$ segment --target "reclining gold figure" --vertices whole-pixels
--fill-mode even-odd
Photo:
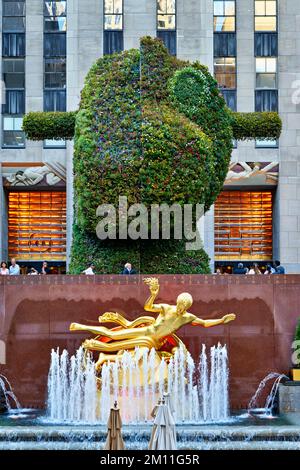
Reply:
[[[91,326],[75,323],[70,324],[70,331],[86,331],[97,335],[96,338],[84,341],[83,346],[86,350],[95,351],[99,351],[100,355],[96,365],[97,370],[101,369],[102,364],[107,361],[115,361],[125,351],[134,352],[136,347],[145,348],[149,349],[154,348],[160,357],[171,357],[179,346],[184,347],[183,343],[174,333],[183,326],[189,324],[206,328],[228,323],[236,318],[235,314],[231,313],[224,316],[220,319],[204,320],[188,312],[193,302],[192,296],[188,293],[182,293],[178,296],[176,305],[171,305],[164,303],[154,303],[159,292],[159,283],[157,278],[147,278],[143,281],[149,286],[150,292],[150,296],[147,300],[144,307],[145,311],[159,314],[156,318],[148,316],[141,316],[133,321],[129,321],[119,313],[111,312],[107,312],[98,318],[100,323],[116,323],[118,327],[110,329],[103,326]]]

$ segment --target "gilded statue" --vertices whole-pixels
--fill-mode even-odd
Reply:
[[[200,326],[206,328],[228,323],[234,320],[236,316],[232,313],[226,315],[219,319],[204,320],[189,312],[188,309],[192,306],[193,300],[192,296],[188,293],[182,293],[178,296],[176,305],[170,305],[166,303],[155,303],[159,292],[159,282],[157,278],[145,278],[144,281],[148,286],[150,290],[150,295],[145,304],[144,308],[146,312],[150,312],[157,315],[156,317],[146,316],[142,316],[132,321],[127,320],[124,316],[116,312],[107,312],[99,317],[99,323],[114,323],[119,326],[110,329],[103,326],[92,326],[75,323],[70,324],[70,331],[86,331],[98,335],[93,339],[84,340],[83,346],[86,350],[93,351],[99,351],[100,355],[96,365],[97,370],[100,370],[103,363],[107,361],[115,361],[125,351],[134,352],[136,347],[150,349],[154,348],[159,357],[171,357],[179,346],[184,347],[183,343],[175,334],[180,328],[188,324],[195,326]]]

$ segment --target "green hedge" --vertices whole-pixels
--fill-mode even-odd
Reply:
[[[49,139],[59,140],[61,139],[72,140],[74,137],[75,124],[77,112],[30,112],[24,116],[23,123],[23,129],[28,139],[38,141]]]
[[[47,139],[61,139],[72,140],[74,137],[77,112],[30,112],[24,116],[23,123],[23,129],[26,133],[26,137],[30,140],[40,141]],[[282,128],[282,123],[279,115],[275,112],[251,113],[231,112],[231,122],[233,138],[237,140],[270,139],[279,139]]]
[[[234,138],[238,140],[263,139],[278,139],[280,136],[282,127],[282,123],[278,113],[274,112],[250,113],[232,113],[232,125]]]

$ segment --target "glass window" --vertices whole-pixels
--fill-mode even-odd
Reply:
[[[236,89],[236,58],[214,58],[214,74],[220,88],[231,89]]]
[[[235,31],[235,1],[224,1],[214,0],[214,32],[230,32]]]
[[[25,17],[3,17],[3,32],[24,32],[25,30]]]
[[[257,139],[255,142],[255,146],[258,148],[277,148],[278,146],[278,142],[276,139],[268,140],[261,140]]]
[[[66,17],[49,17],[45,18],[45,32],[65,32],[66,30]]]
[[[257,112],[272,111],[277,112],[278,110],[278,91],[276,90],[256,90],[255,93],[255,111]]]
[[[45,85],[44,83],[45,88],[66,88],[66,59],[45,59]]]
[[[277,84],[276,82],[277,62],[277,58],[256,58],[256,88],[265,88],[269,89],[276,88]]]
[[[103,47],[104,55],[120,52],[123,50],[123,33],[120,29],[120,31],[106,30],[108,31],[104,31],[104,43]]]
[[[255,0],[255,31],[277,31],[277,2],[273,0]]]
[[[3,108],[3,114],[24,114],[25,112],[25,94],[24,90],[6,90],[5,97],[5,102],[2,106]]]
[[[44,111],[65,111],[66,109],[66,94],[65,90],[45,90],[44,93]]]
[[[66,1],[46,1],[44,4],[44,16],[66,16]]]
[[[3,68],[2,66],[3,74],[3,79],[6,89],[12,88],[16,89],[17,88],[25,88],[25,59],[3,59]]]
[[[48,139],[46,140],[44,140],[44,148],[65,148],[66,146],[66,141],[61,139],[57,140],[51,139],[53,140]]]
[[[157,30],[176,30],[176,4],[175,0],[157,0]]]
[[[123,0],[104,0],[104,30],[123,30]]]
[[[47,57],[65,57],[66,55],[66,34],[64,33],[46,33],[48,34],[44,34],[44,56]]]
[[[23,1],[4,1],[3,4],[3,16],[25,16],[25,2]]]
[[[23,121],[22,117],[17,117],[3,116],[3,136],[2,147],[24,147],[25,141],[25,136],[22,130],[22,121]]]
[[[25,34],[23,33],[6,33],[2,34],[2,53],[3,57],[24,57],[25,55]]]

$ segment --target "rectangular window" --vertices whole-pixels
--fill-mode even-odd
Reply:
[[[62,112],[66,110],[66,91],[64,90],[45,90],[44,93],[44,111],[62,111]]]
[[[229,1],[225,0],[225,1],[214,0],[214,32],[235,32],[236,28],[235,19],[235,1]]]
[[[224,98],[227,105],[232,111],[236,111],[237,109],[237,103],[236,94],[236,90],[233,90],[221,89],[221,92]]]
[[[157,37],[162,40],[162,41],[168,50],[170,54],[176,56],[177,50],[177,43],[176,20],[176,0],[157,0]]]
[[[4,84],[6,89],[25,89],[25,59],[14,59],[8,58],[10,59],[3,59],[2,65],[3,79]]]
[[[176,30],[176,0],[157,0],[157,30]]]
[[[278,55],[278,38],[277,33],[271,33],[273,32],[269,33],[255,33],[255,56],[258,57],[274,57]]]
[[[214,59],[214,75],[217,81],[220,88],[227,89],[236,89],[236,59],[234,58],[223,57],[223,58],[219,57]]]
[[[277,1],[271,0],[255,0],[255,31],[277,31]]]
[[[46,89],[51,88],[66,88],[66,58],[60,58],[58,59],[45,59],[45,72],[44,76],[45,80],[44,86]]]
[[[255,111],[257,112],[272,111],[277,112],[278,110],[278,91],[276,90],[256,90],[255,93]]]
[[[25,34],[23,33],[3,33],[2,36],[2,53],[3,57],[24,57],[25,55]]]
[[[104,55],[107,55],[120,52],[124,50],[123,27],[123,0],[104,0],[104,21],[103,44],[103,51]]]
[[[5,98],[2,104],[2,148],[22,148],[25,144],[25,136],[22,130],[22,119],[25,112],[25,24],[25,1],[20,1],[2,0],[2,7],[2,81],[5,92]]]
[[[273,252],[272,246],[273,204],[272,192],[268,191],[223,191],[219,196],[215,204],[215,259],[219,261],[224,260],[239,260],[243,261],[252,260],[271,260]]]
[[[235,57],[236,55],[236,34],[234,33],[215,33],[214,36],[214,57]]]
[[[104,30],[113,30],[118,31],[123,30],[123,0],[104,0]]]
[[[3,142],[2,146],[5,148],[20,148],[24,147],[25,142],[25,138],[24,133],[22,130],[22,123],[23,119],[22,116],[18,117],[7,116],[3,116]]]
[[[259,89],[265,88],[268,89],[276,89],[277,85],[277,58],[256,58],[256,88]]]
[[[29,192],[19,191],[9,193],[8,202],[8,230],[9,238],[8,245],[9,257],[16,257],[19,261],[32,260],[38,261],[45,260],[57,260],[64,261],[66,257],[66,193],[61,191]]]
[[[48,112],[55,111],[66,112],[66,42],[67,20],[67,1],[50,1],[44,1],[44,111]],[[60,148],[65,147],[65,140],[44,140],[44,148]]]

